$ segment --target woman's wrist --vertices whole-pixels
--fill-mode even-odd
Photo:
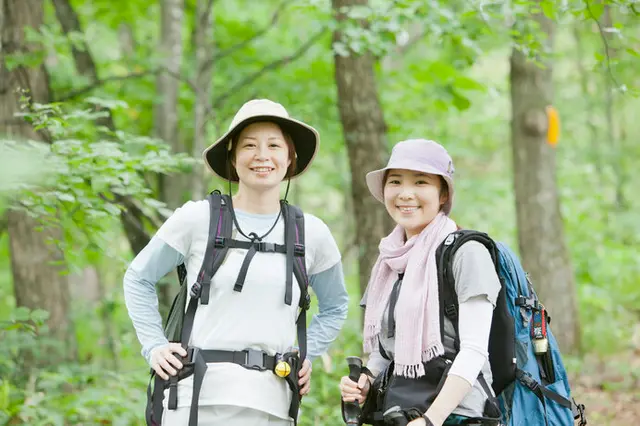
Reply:
[[[426,422],[426,426],[436,426],[433,423],[425,413],[422,417],[424,418]]]

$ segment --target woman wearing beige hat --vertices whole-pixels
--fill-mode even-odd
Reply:
[[[459,347],[457,352],[455,329],[447,317],[442,329],[440,324],[436,251],[448,235],[457,230],[456,224],[449,216],[454,201],[453,164],[448,152],[440,145],[432,141],[417,139],[400,142],[394,147],[387,167],[367,174],[366,181],[373,196],[383,204],[397,225],[391,234],[381,240],[379,257],[374,266],[362,304],[365,308],[364,333],[364,350],[370,355],[367,367],[371,374],[361,376],[357,383],[344,376],[339,384],[344,402],[365,401],[371,387],[370,378],[393,376],[396,387],[385,396],[385,405],[391,401],[415,401],[409,406],[376,407],[387,415],[376,424],[402,424],[435,426],[457,424],[486,415],[485,404],[493,395],[488,395],[478,379],[480,372],[490,387],[492,379],[488,356],[488,344],[493,312],[500,289],[500,283],[489,251],[478,241],[468,241],[453,255],[453,269],[458,297]]]
[[[192,331],[188,342],[189,356],[183,343],[169,343],[163,332],[161,319],[158,312],[155,285],[160,278],[184,261],[188,283],[200,283],[199,274],[212,233],[210,207],[208,200],[185,203],[166,221],[148,245],[134,260],[125,274],[124,284],[127,307],[142,346],[142,352],[155,373],[168,384],[164,394],[162,425],[210,425],[247,426],[290,425],[297,420],[290,415],[291,402],[299,398],[283,378],[289,371],[274,373],[278,356],[292,350],[296,343],[296,319],[301,291],[295,283],[291,287],[291,269],[286,256],[274,248],[286,246],[285,214],[289,206],[280,200],[281,182],[297,177],[308,169],[318,149],[319,137],[314,128],[290,117],[283,106],[265,99],[249,101],[240,108],[226,133],[203,152],[205,163],[212,172],[225,180],[238,183],[238,191],[224,202],[233,215],[231,246],[210,281],[190,294],[197,307],[192,318]],[[348,297],[345,289],[339,250],[327,226],[318,217],[304,213],[303,268],[318,299],[319,312],[312,320],[306,335],[308,346],[306,359],[302,359],[296,384],[300,397],[310,391],[311,360],[321,354],[336,337],[346,317]],[[195,375],[180,380],[174,379],[183,367],[181,360],[196,355],[206,358],[206,371],[200,379]],[[201,382],[198,399],[193,377]],[[197,408],[190,402],[195,394]],[[172,396],[172,382],[178,391]],[[159,423],[157,417],[148,423]]]

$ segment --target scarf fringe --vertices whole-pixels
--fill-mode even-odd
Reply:
[[[394,369],[394,375],[412,379],[421,377],[426,374],[424,364],[432,359],[444,354],[444,347],[439,341],[432,346],[422,352],[422,363],[417,364],[405,365],[396,363]]]
[[[443,355],[445,351],[442,342],[438,341],[433,343],[433,345],[422,352],[422,361],[427,362],[436,357]]]
[[[425,374],[424,363],[418,363],[420,364],[406,365],[395,364],[394,371],[394,375],[401,376],[412,379],[424,376]]]

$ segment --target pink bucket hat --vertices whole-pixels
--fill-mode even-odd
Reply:
[[[402,169],[409,170],[442,176],[446,182],[448,187],[449,197],[443,207],[443,212],[447,215],[451,212],[454,196],[454,188],[453,181],[454,167],[451,157],[443,146],[431,140],[419,139],[410,139],[398,143],[394,146],[388,163],[385,168],[369,172],[366,176],[366,181],[371,194],[379,201],[384,203],[383,189],[384,185],[383,179],[387,170],[394,169]]]

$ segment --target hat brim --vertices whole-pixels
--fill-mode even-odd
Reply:
[[[383,181],[387,170],[396,169],[402,169],[442,176],[447,184],[449,197],[443,206],[443,212],[448,216],[453,206],[454,190],[453,181],[450,177],[443,174],[436,168],[422,165],[418,167],[387,167],[367,173],[366,178],[366,182],[369,190],[373,197],[384,204],[384,183]]]
[[[289,178],[297,177],[306,171],[317,153],[320,141],[318,132],[312,127],[300,121],[290,118],[269,115],[251,116],[240,122],[228,131],[211,145],[203,151],[203,158],[208,168],[216,175],[226,180],[234,182],[239,181],[230,177],[230,165],[228,161],[228,146],[227,142],[239,133],[250,124],[258,122],[272,122],[279,125],[283,131],[290,135],[293,142],[297,157],[296,162],[296,169]]]

